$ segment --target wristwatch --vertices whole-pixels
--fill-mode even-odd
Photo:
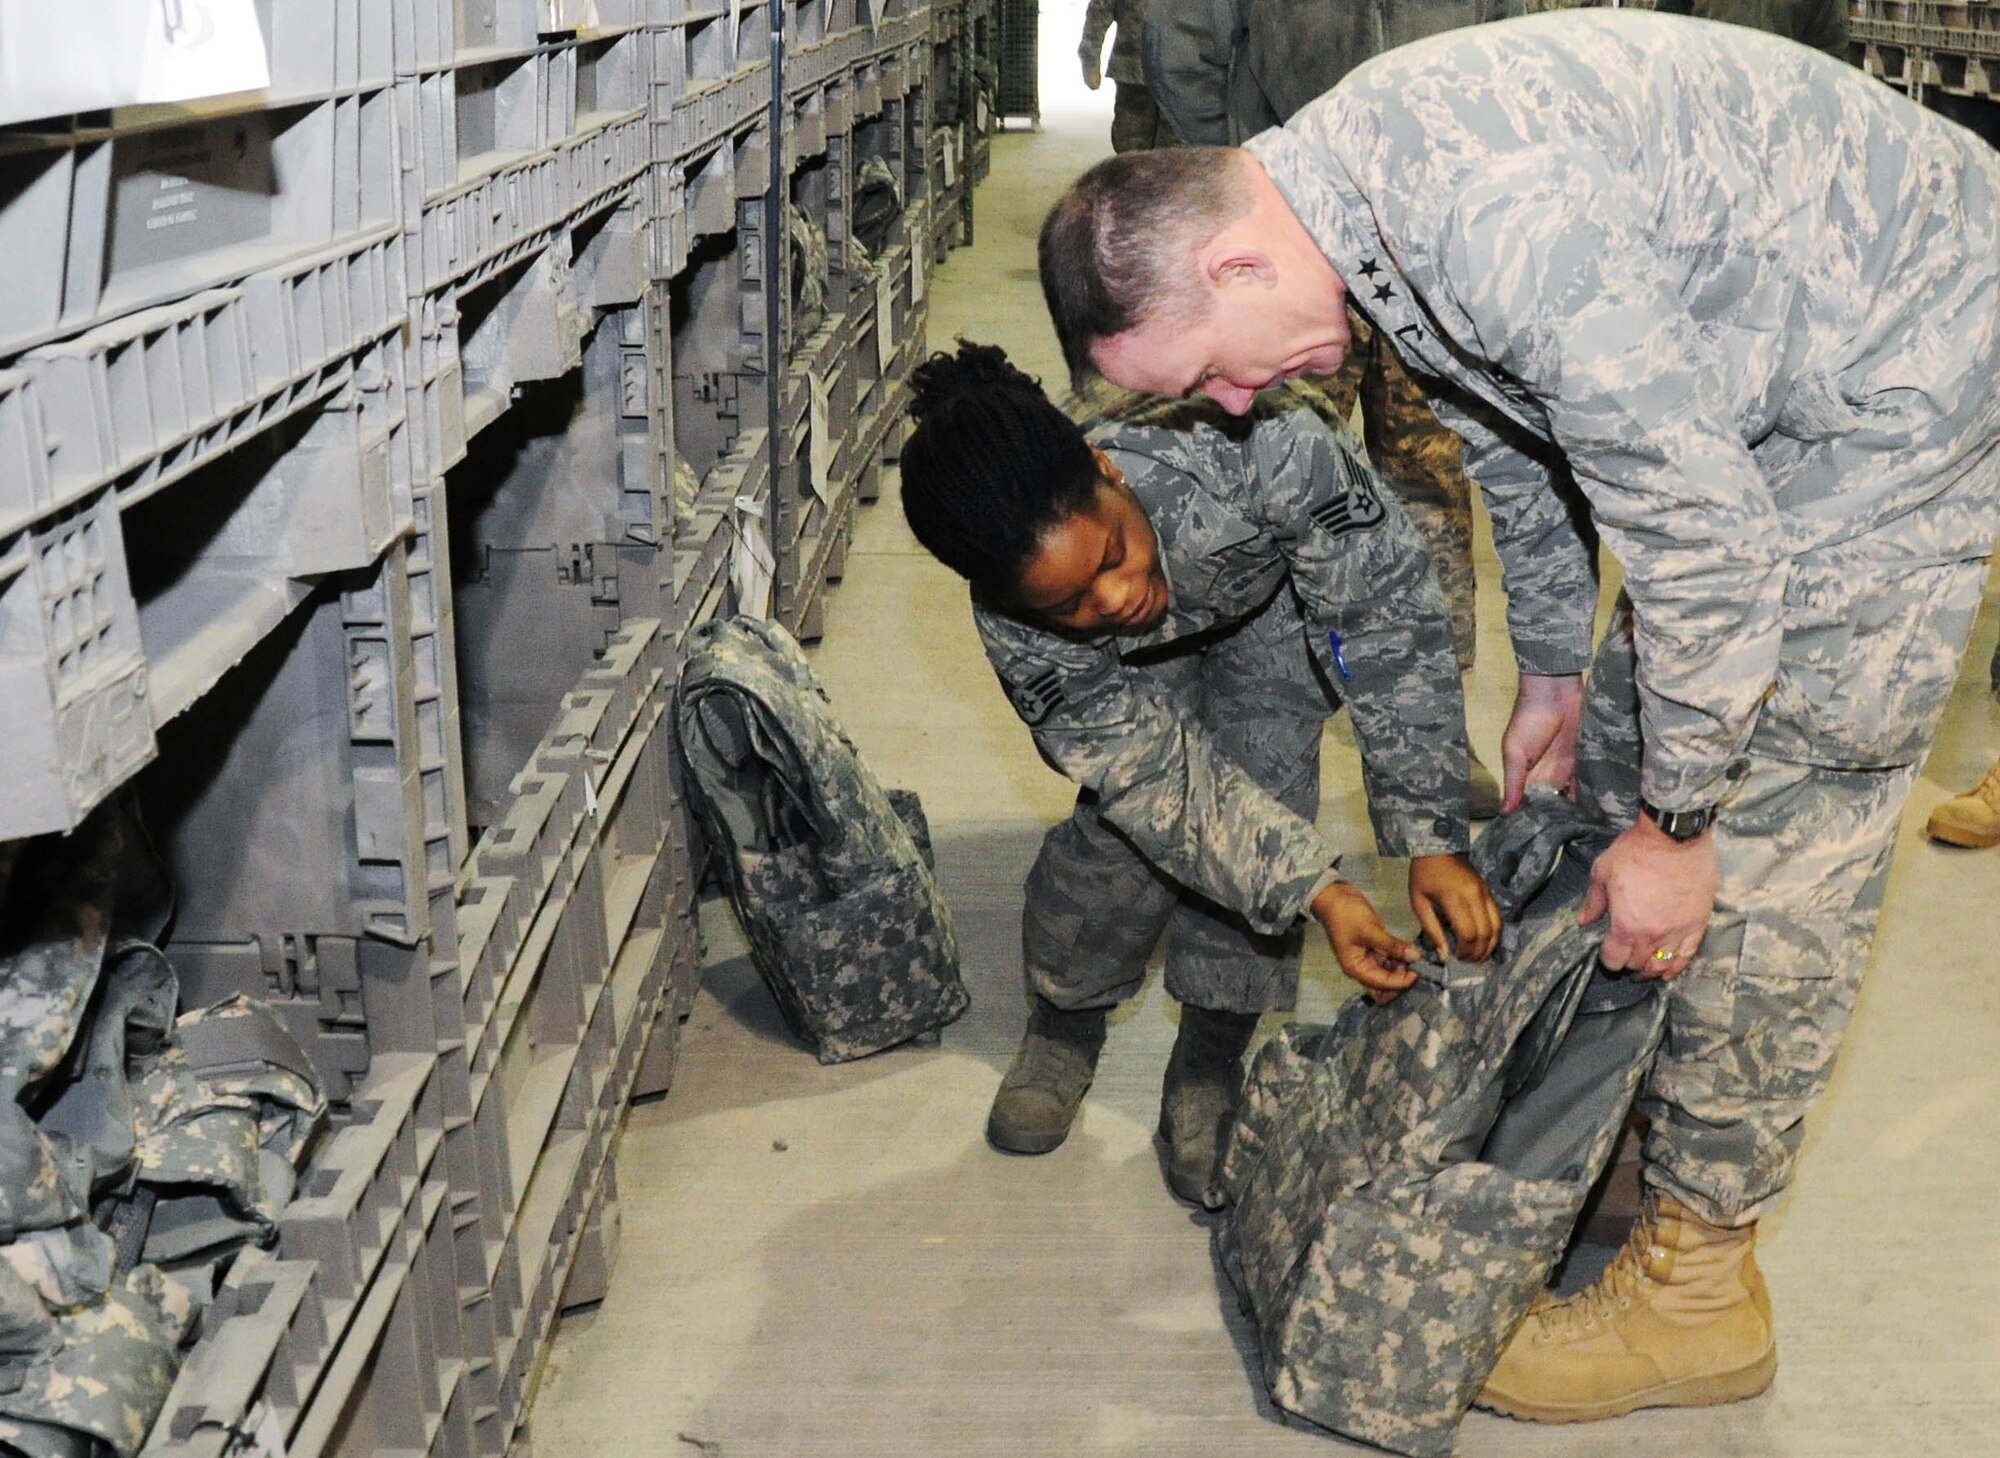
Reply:
[[[1641,810],[1660,830],[1677,843],[1684,843],[1694,840],[1710,828],[1717,816],[1717,807],[1712,805],[1683,811],[1664,811],[1643,798],[1639,801]]]

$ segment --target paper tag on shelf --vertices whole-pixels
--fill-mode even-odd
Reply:
[[[945,144],[942,149],[942,167],[945,187],[950,188],[956,184],[956,151],[955,142],[958,132],[954,129],[945,133]]]
[[[823,502],[830,503],[830,485],[833,444],[829,431],[829,391],[826,379],[819,372],[809,372],[809,483],[812,491]]]
[[[730,56],[734,65],[740,69],[742,65],[742,59],[738,54],[742,0],[730,0],[729,15]]]
[[[878,271],[876,282],[876,303],[877,323],[876,334],[879,372],[884,376],[888,375],[895,353],[894,296],[895,282],[892,270],[885,267]],[[913,252],[923,244],[921,238],[913,238],[910,245]]]
[[[986,100],[983,94],[977,98],[976,107],[977,128],[982,135],[990,131],[990,111]]]
[[[766,528],[763,502],[750,496],[737,496],[735,500],[733,518],[736,536],[731,555],[731,579],[738,612],[755,617],[769,617],[776,564]]]
[[[926,284],[924,263],[925,243],[928,233],[924,218],[919,214],[919,226],[911,230],[914,240],[911,247],[911,294],[913,306],[922,303],[925,297]]]

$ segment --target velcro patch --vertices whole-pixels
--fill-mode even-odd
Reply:
[[[1319,502],[1308,508],[1308,516],[1328,535],[1335,537],[1376,526],[1385,518],[1385,509],[1367,471],[1347,451],[1336,451],[1341,476],[1346,489],[1343,495]]]
[[[1063,700],[1061,677],[1055,669],[1046,669],[1021,683],[1009,683],[1005,685],[1009,697],[1021,718],[1031,726],[1039,725]]]

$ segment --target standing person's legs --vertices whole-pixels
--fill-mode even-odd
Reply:
[[[1049,830],[1025,883],[1022,927],[1024,968],[1031,1011],[1023,1040],[995,1096],[986,1133],[992,1144],[1015,1153],[1045,1153],[1064,1142],[1092,1078],[1105,1033],[1106,1010],[1136,993],[1180,892],[1099,815],[1092,795],[1083,792],[1070,816]],[[1200,700],[1200,651],[1193,650],[1164,658],[1147,669],[1158,689],[1186,715],[1196,714]]]
[[[1279,936],[1256,934],[1237,916],[1192,895],[1184,895],[1170,914],[1165,974],[1166,989],[1181,1003],[1180,1028],[1164,1079],[1160,1130],[1169,1147],[1168,1180],[1175,1193],[1192,1202],[1218,1209],[1223,1139],[1235,1113],[1242,1059],[1261,1012],[1293,1006],[1303,938],[1300,928]],[[1297,606],[1287,589],[1258,616],[1203,654],[1199,720],[1215,745],[1290,811],[1310,820],[1318,811],[1321,726],[1333,705],[1311,659]]]
[[[1977,599],[1979,563],[1915,569],[1841,607],[1836,655],[1809,631],[1788,639],[1780,686],[1746,752],[1730,765],[1731,788],[1715,831],[1720,875],[1715,911],[1695,962],[1670,985],[1666,1036],[1640,1097],[1650,1121],[1644,1151],[1648,1210],[1614,1263],[1588,1291],[1536,1313],[1515,1337],[1479,1400],[1513,1416],[1564,1422],[1610,1417],[1645,1406],[1709,1404],[1752,1396],[1767,1387],[1777,1364],[1770,1302],[1752,1253],[1757,1217],[1791,1180],[1808,1107],[1825,1089],[1868,960],[1901,811],[1935,728]],[[1637,706],[1629,608],[1619,611],[1594,662],[1578,758],[1578,797],[1623,823],[1637,807]],[[1798,682],[1832,663],[1849,675],[1821,687],[1814,703],[1839,704],[1856,688],[1871,692],[1872,713],[1899,738],[1891,765],[1837,768],[1805,760],[1863,757],[1849,724],[1801,725],[1785,716]]]
[[[1136,81],[1114,81],[1115,92],[1111,136],[1114,153],[1178,146],[1182,144],[1158,109],[1157,103],[1144,83]]]
[[[1970,849],[1987,849],[2000,845],[2000,758],[1996,758],[1980,781],[1968,791],[1945,800],[1934,809],[1927,822],[1926,833],[1931,839],[1947,845]],[[1995,649],[1988,669],[1989,683],[1996,700],[2000,700],[2000,641],[1996,641]]]

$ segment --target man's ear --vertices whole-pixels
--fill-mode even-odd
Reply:
[[[1270,252],[1226,231],[1201,250],[1198,258],[1203,276],[1212,287],[1241,283],[1256,283],[1268,286],[1276,282],[1278,273],[1276,262]]]

